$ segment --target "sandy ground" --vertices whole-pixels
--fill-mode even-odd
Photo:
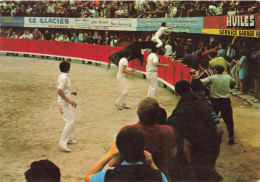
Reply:
[[[85,174],[91,167],[96,162],[109,150],[111,144],[121,127],[128,124],[132,124],[137,122],[136,108],[141,99],[145,97],[148,89],[148,83],[143,79],[141,73],[134,76],[128,76],[130,93],[128,105],[133,109],[118,111],[113,104],[120,93],[120,88],[115,78],[117,69],[113,67],[107,73],[105,65],[97,66],[92,65],[72,64],[70,75],[73,89],[78,92],[78,96],[74,98],[78,105],[74,112],[77,119],[75,127],[75,138],[79,144],[69,146],[73,152],[69,153],[65,153],[59,150],[58,143],[64,124],[56,105],[57,96],[56,91],[56,87],[57,79],[59,74],[58,61],[34,58],[14,57],[8,57],[1,53],[0,60],[0,89],[1,93],[0,122],[0,181],[4,182],[15,181],[25,181],[24,172],[28,169],[31,162],[33,161],[47,158],[57,164],[60,168],[63,182],[72,182],[83,181]],[[257,181],[260,177],[260,114],[259,110],[252,109],[245,101],[236,97],[232,97],[234,113],[235,129],[235,138],[236,144],[232,146],[227,146],[226,135],[226,130],[224,130],[224,135],[221,147],[221,152],[217,162],[217,171],[224,177],[225,181]],[[169,115],[175,107],[177,102],[176,98],[169,89],[165,89],[160,86],[156,98]]]

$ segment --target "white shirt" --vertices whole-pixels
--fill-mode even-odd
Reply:
[[[66,39],[65,36],[62,40],[62,41],[66,42],[70,41],[68,36]]]
[[[166,55],[170,55],[172,52],[172,46],[170,45],[165,45],[166,53]]]
[[[68,98],[70,98],[71,94],[71,83],[69,77],[70,76],[66,73],[61,73],[58,78],[57,88],[57,92],[59,89],[63,91],[64,95]],[[65,101],[58,93],[58,102],[65,102]]]
[[[236,83],[236,81],[229,75],[224,75],[216,74],[218,75],[213,75],[203,79],[201,79],[201,81],[203,84],[204,85],[209,85],[210,89],[210,98],[229,98],[230,84],[232,83]]]
[[[28,39],[33,39],[33,34],[30,33],[28,36]]]
[[[53,40],[57,41],[61,41],[63,39],[61,37],[57,37]]]
[[[157,67],[153,64],[155,63],[159,63],[159,59],[155,53],[150,53],[147,59],[146,72],[157,72]]]
[[[84,37],[83,33],[79,33],[79,34],[78,38],[80,42],[83,42],[84,38]]]
[[[162,27],[156,32],[155,36],[159,37],[158,38],[162,36],[166,29],[167,31],[167,28],[166,27]]]
[[[116,45],[118,41],[116,40],[118,39],[115,39],[110,41],[110,46],[114,47],[115,45],[115,43]]]
[[[123,67],[124,66],[126,66],[126,69],[128,67],[128,63],[127,59],[123,57],[123,58],[120,59],[118,69],[117,78],[121,78],[126,76],[126,73],[122,73]]]
[[[18,38],[20,38],[24,39],[29,38],[29,35],[27,34],[23,34],[23,35]]]

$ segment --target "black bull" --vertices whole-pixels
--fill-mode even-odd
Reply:
[[[117,66],[118,66],[119,62],[122,57],[124,57],[124,53],[128,50],[130,50],[130,59],[129,57],[128,62],[137,58],[140,60],[141,65],[143,65],[144,61],[144,57],[141,52],[141,49],[151,48],[155,47],[156,44],[154,42],[150,41],[136,41],[132,43],[125,48],[119,51],[114,53],[115,54],[110,55],[109,59],[109,63],[107,69],[111,68],[110,67],[110,64],[113,63]]]

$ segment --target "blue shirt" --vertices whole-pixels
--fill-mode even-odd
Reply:
[[[104,182],[105,180],[105,175],[107,171],[106,169],[105,171],[101,171],[93,175],[92,174],[91,181],[92,182]],[[124,162],[120,164],[123,165],[141,165],[144,163],[142,162],[132,163]],[[168,181],[165,175],[161,172],[162,177],[162,181],[164,182],[168,182]]]

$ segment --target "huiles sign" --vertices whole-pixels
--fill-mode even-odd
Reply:
[[[239,16],[227,16],[227,27],[230,28],[255,28],[255,16],[253,15],[241,15]]]

